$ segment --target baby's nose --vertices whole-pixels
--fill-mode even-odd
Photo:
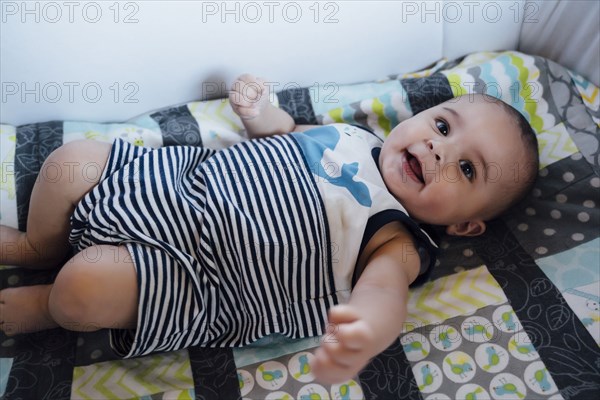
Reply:
[[[442,160],[442,153],[443,153],[441,144],[432,140],[428,140],[430,141],[427,141],[426,145],[430,152],[434,155],[437,162],[443,161]]]

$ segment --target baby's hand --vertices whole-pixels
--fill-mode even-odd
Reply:
[[[229,93],[229,99],[234,112],[244,120],[249,120],[254,119],[260,115],[270,104],[268,88],[264,85],[264,80],[249,74],[243,74],[234,82]]]
[[[348,305],[333,306],[329,311],[329,325],[328,330],[319,349],[315,352],[315,356],[310,369],[318,381],[329,384],[340,383],[354,378],[373,356],[375,335],[371,328],[366,321],[362,320],[354,309]]]

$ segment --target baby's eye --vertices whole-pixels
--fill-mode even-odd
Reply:
[[[449,128],[446,122],[438,119],[438,120],[435,121],[438,131],[444,136],[445,136],[448,134]]]
[[[462,159],[459,163],[461,169],[466,178],[467,177],[471,182],[474,178],[475,176],[475,170],[471,162],[463,160]]]

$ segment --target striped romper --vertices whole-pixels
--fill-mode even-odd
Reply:
[[[274,332],[293,338],[321,335],[325,332],[327,310],[334,305],[347,302],[356,279],[355,266],[361,251],[375,232],[390,221],[399,220],[411,231],[420,250],[431,255],[421,269],[424,274],[433,265],[435,244],[407,215],[405,210],[386,189],[378,169],[377,160],[382,141],[370,132],[351,125],[336,124],[314,128],[306,132],[246,141],[220,151],[188,146],[169,146],[156,149],[135,146],[120,139],[114,141],[107,164],[98,183],[78,204],[71,218],[70,242],[78,251],[97,244],[125,245],[135,265],[139,289],[139,302],[136,330],[110,330],[110,343],[116,354],[125,357],[140,356],[159,351],[171,351],[197,345],[208,347],[243,346]]]

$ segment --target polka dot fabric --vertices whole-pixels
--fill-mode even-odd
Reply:
[[[559,253],[573,248],[581,244],[598,238],[600,222],[600,211],[598,207],[598,196],[599,192],[597,187],[599,179],[591,165],[582,158],[575,160],[570,157],[552,164],[541,170],[536,184],[531,195],[519,206],[514,208],[503,218],[523,247],[536,259]]]

